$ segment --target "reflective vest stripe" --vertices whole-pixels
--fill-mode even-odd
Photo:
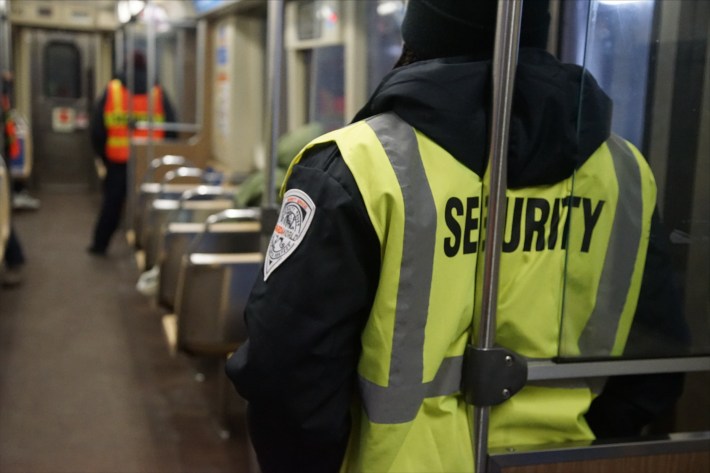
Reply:
[[[132,107],[131,113],[134,120],[148,120],[148,98],[153,102],[153,122],[161,123],[165,121],[161,89],[157,86],[153,87],[149,95],[142,94],[131,95],[119,80],[115,79],[109,83],[106,104],[104,110],[104,122],[108,136],[105,148],[106,157],[113,162],[124,163],[128,160],[130,152],[130,143],[128,122],[130,118],[127,109],[128,102],[130,98]],[[149,130],[133,130],[132,136],[136,138],[149,138],[160,139],[164,138],[164,130]]]
[[[112,105],[112,109],[113,113],[118,115],[126,113],[123,100],[123,87],[120,81],[115,79],[110,82],[110,90]]]
[[[113,79],[109,84],[104,112],[104,122],[107,132],[107,138],[105,146],[106,157],[110,162],[124,163],[128,160],[130,152],[129,148],[128,129],[128,115],[126,109],[127,99],[127,95],[124,91],[123,86],[119,80]]]
[[[128,146],[130,141],[128,137],[118,136],[107,137],[107,146],[112,147],[124,146]]]
[[[643,209],[641,174],[636,158],[625,142],[613,134],[607,142],[613,162],[618,184],[619,194],[610,237],[597,293],[596,304],[579,340],[580,355],[585,356],[606,356],[612,354],[624,308],[630,291],[636,260],[632,255],[636,255],[641,241]]]
[[[415,418],[424,398],[453,394],[459,390],[463,357],[453,357],[445,359],[431,382],[423,383],[424,334],[427,321],[436,236],[436,208],[421,158],[416,136],[410,126],[394,115],[386,113],[367,120],[385,150],[400,185],[405,211],[403,252],[400,271],[389,379],[388,387],[379,386],[360,376],[360,385],[365,409],[371,421],[383,424],[407,423]]]
[[[426,176],[413,128],[390,113],[367,120],[383,147],[397,178],[402,194],[405,213],[403,251],[398,286],[393,340],[388,387],[380,387],[361,378],[365,409],[370,419],[379,423],[398,423],[414,420],[425,393],[425,386],[422,382],[423,364],[424,334],[427,320],[436,235],[436,210],[433,197]]]

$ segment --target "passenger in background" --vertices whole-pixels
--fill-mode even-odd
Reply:
[[[491,92],[491,68],[497,1],[409,0],[402,30],[405,47],[398,63],[350,125],[313,141],[294,161],[287,174],[280,217],[244,314],[250,339],[227,361],[227,374],[248,404],[249,431],[263,472],[438,472],[471,471],[474,464],[470,421],[460,387],[462,360],[473,317],[481,317],[482,246]],[[687,336],[680,314],[655,210],[655,184],[647,163],[633,145],[610,132],[611,100],[580,66],[562,64],[545,51],[550,18],[547,0],[525,0],[512,113],[508,171],[508,218],[501,264],[496,343],[533,359],[563,356],[607,357],[644,353],[634,333],[644,325],[667,337],[671,347],[680,350]],[[531,384],[491,410],[490,448],[637,435],[645,425],[672,406],[681,392],[681,375],[627,377],[620,383],[611,380],[599,396],[584,384]]]
[[[274,183],[277,187],[276,192],[279,192],[289,165],[301,149],[324,132],[323,126],[319,123],[313,122],[297,128],[279,137],[276,150],[277,158]],[[265,182],[265,170],[259,170],[248,176],[239,186],[239,189],[235,196],[235,207],[239,208],[248,207],[257,207],[261,205]]]
[[[134,89],[131,94],[126,87],[126,69],[110,82],[92,112],[90,123],[91,142],[95,152],[101,157],[106,169],[103,186],[103,198],[100,212],[95,225],[92,242],[88,250],[91,254],[102,256],[106,254],[112,237],[120,224],[127,193],[127,163],[130,156],[130,136],[141,138],[148,138],[148,132],[144,130],[135,130],[129,134],[129,128],[133,122],[148,120],[149,100],[152,100],[153,120],[158,123],[175,121],[175,112],[165,92],[159,84],[154,84],[148,92],[146,63],[144,55],[140,52],[135,52],[133,57],[134,75]],[[155,129],[152,133],[152,139],[175,138],[177,133]],[[128,116],[129,108],[129,97],[131,101],[132,116]]]
[[[11,196],[15,188],[12,179],[10,159],[17,152],[15,148],[18,144],[15,140],[10,120],[10,111],[12,107],[13,83],[13,74],[8,71],[3,71],[1,79],[2,84],[0,96],[0,122],[4,134],[2,155],[6,166]],[[14,225],[11,222],[10,231],[3,258],[2,286],[7,287],[15,287],[23,283],[23,269],[26,262],[24,252]]]

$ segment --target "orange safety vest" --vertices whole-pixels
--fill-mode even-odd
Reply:
[[[21,153],[20,143],[17,138],[17,134],[15,122],[12,118],[8,117],[5,123],[5,134],[7,138],[8,142],[8,152],[10,160],[15,160],[19,158]]]
[[[132,97],[132,107],[131,118],[136,121],[146,121],[148,117],[148,94],[142,94],[132,95],[117,78],[109,82],[104,112],[104,122],[107,132],[107,139],[105,147],[105,154],[107,159],[112,162],[121,163],[127,162],[130,152],[129,120],[128,107],[128,98]],[[150,94],[153,105],[153,123],[163,123],[165,119],[162,96],[162,89],[158,86],[154,86]],[[132,137],[142,138],[163,139],[165,134],[162,129],[155,129],[151,131],[135,129]]]

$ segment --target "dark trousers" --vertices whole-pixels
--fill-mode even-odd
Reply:
[[[103,197],[102,204],[99,216],[95,226],[92,247],[95,250],[103,252],[107,249],[113,235],[120,225],[127,192],[127,164],[109,163],[106,164],[106,174],[103,186]]]
[[[24,252],[17,236],[15,229],[11,226],[8,240],[6,246],[4,256],[4,263],[9,268],[16,268],[23,265],[25,262]]]

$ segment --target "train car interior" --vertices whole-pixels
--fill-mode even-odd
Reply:
[[[243,314],[253,283],[261,274],[265,250],[281,207],[279,191],[291,159],[313,138],[349,124],[398,61],[402,48],[401,26],[407,0],[0,0],[0,65],[3,129],[0,140],[0,246],[5,256],[0,272],[0,471],[8,473],[77,472],[260,472],[247,427],[246,404],[224,374],[226,359],[248,339]],[[613,102],[612,131],[626,138],[645,156],[656,180],[658,215],[667,231],[673,279],[677,284],[676,327],[655,326],[645,334],[644,351],[600,359],[570,349],[551,359],[528,361],[527,382],[683,372],[683,392],[675,406],[646,428],[642,436],[611,442],[583,442],[487,449],[485,424],[490,406],[474,406],[477,459],[470,472],[622,472],[707,473],[710,469],[710,30],[710,2],[691,0],[550,0],[551,28],[548,52],[591,73]],[[94,237],[106,187],[117,171],[94,150],[93,112],[115,98],[111,88],[117,75],[128,90],[150,97],[125,127],[126,150],[123,212],[109,245],[98,248]],[[683,345],[663,342],[674,329],[689,334]],[[560,326],[575,313],[572,301],[560,312]],[[514,59],[518,45],[495,53]]]

